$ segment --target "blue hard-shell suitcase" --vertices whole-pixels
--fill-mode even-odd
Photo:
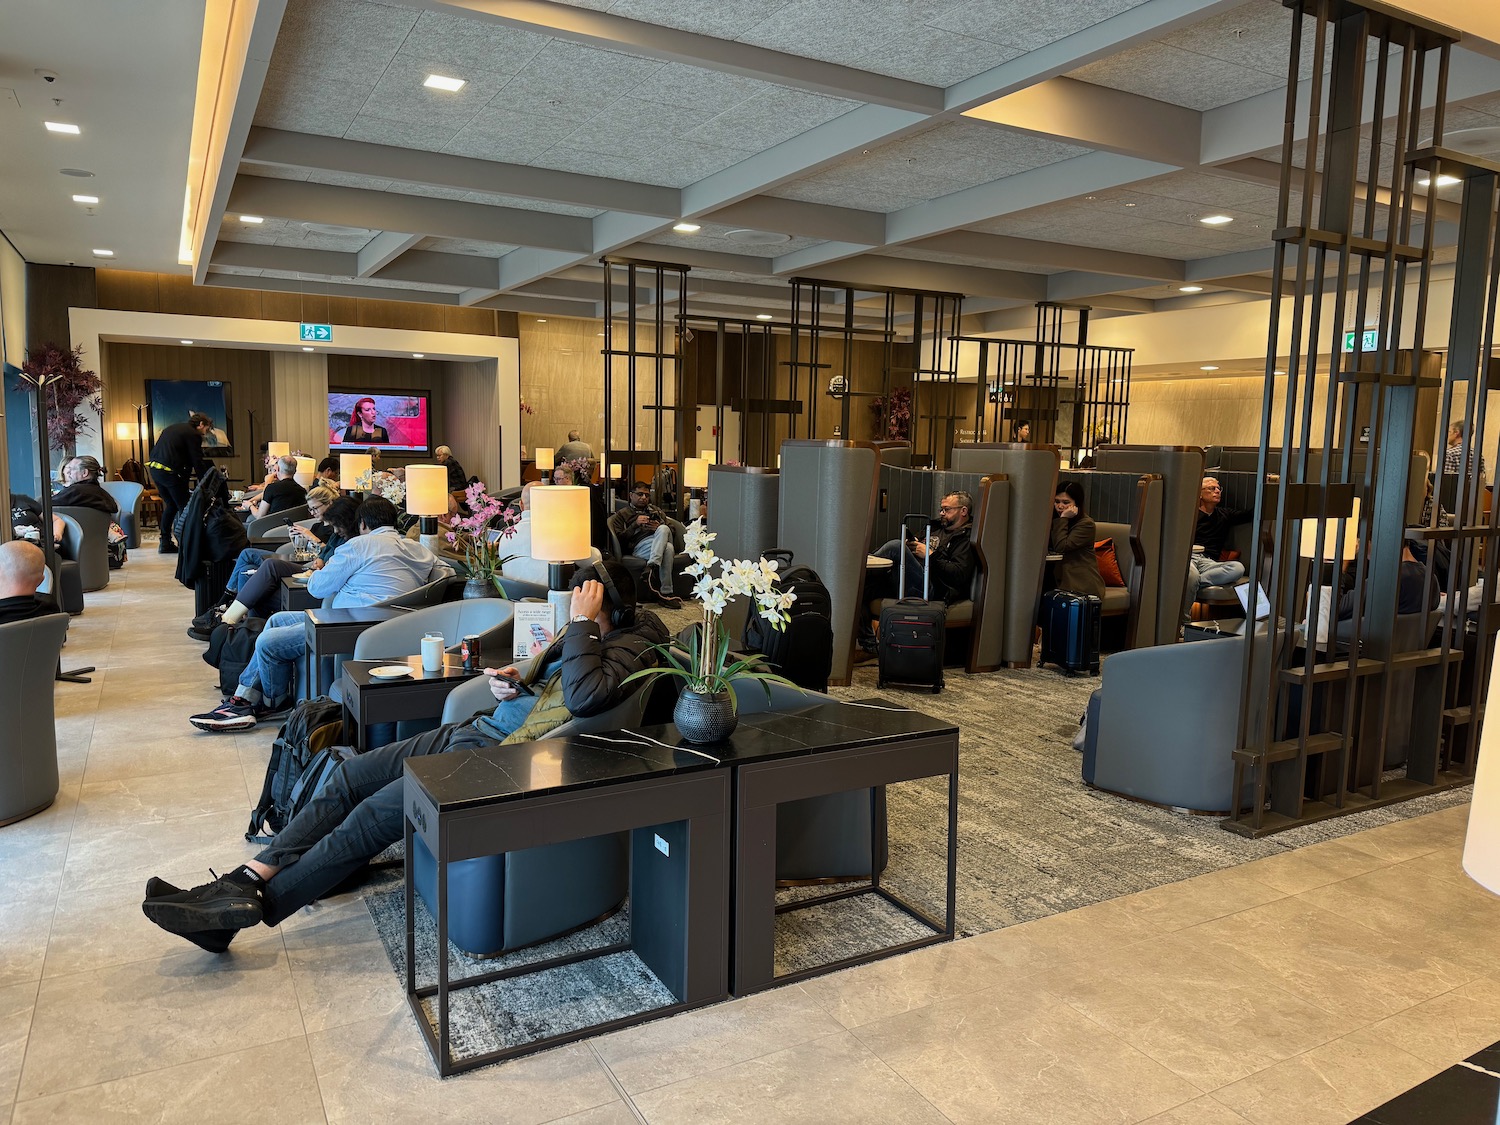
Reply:
[[[1044,595],[1041,608],[1042,642],[1042,663],[1056,664],[1071,673],[1086,672],[1090,675],[1098,675],[1100,670],[1101,598],[1053,589]]]

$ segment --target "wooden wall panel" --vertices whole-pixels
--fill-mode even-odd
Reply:
[[[220,380],[228,383],[236,455],[216,459],[233,480],[259,479],[262,475],[250,450],[250,411],[256,412],[255,443],[267,440],[266,425],[271,418],[272,386],[269,352],[105,342],[100,368],[106,411],[104,421],[106,467],[113,472],[131,453],[131,443],[115,438],[116,422],[135,423],[135,403],[146,403],[145,384],[146,379]]]
[[[569,429],[578,428],[586,441],[598,452],[603,449],[603,393],[602,322],[570,318],[537,318],[526,316],[519,319],[521,398],[534,412],[522,417],[522,441],[528,454],[537,447],[557,448],[566,442]],[[616,417],[616,444],[624,444],[627,428],[622,418]]]
[[[26,278],[26,336],[28,349],[49,343],[67,346],[70,341],[68,308],[73,307],[96,308],[95,272],[92,268],[28,263],[25,268]]]
[[[436,443],[450,446],[454,455],[470,475],[477,476],[493,490],[498,490],[502,482],[499,425],[499,400],[498,365],[494,360],[462,363],[450,362],[445,364],[447,393],[445,413],[434,413],[437,435]],[[516,442],[513,437],[507,444],[514,451]]]
[[[326,425],[329,356],[324,353],[305,353],[299,350],[292,352],[270,352],[273,384],[273,406],[270,427],[265,436],[267,440],[287,441],[297,451],[320,460],[329,453]]]

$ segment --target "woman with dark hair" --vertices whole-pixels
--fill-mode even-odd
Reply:
[[[1063,556],[1053,563],[1052,571],[1055,589],[1103,598],[1105,587],[1099,569],[1094,547],[1096,532],[1095,522],[1084,513],[1084,491],[1077,482],[1067,481],[1060,486],[1054,498],[1054,517],[1051,524],[1049,544],[1051,553]]]
[[[377,406],[373,398],[363,397],[356,402],[351,410],[350,421],[343,438],[343,444],[367,445],[388,443],[390,439],[385,428],[376,424]]]
[[[54,506],[72,506],[93,508],[113,517],[118,513],[118,504],[108,491],[103,488],[99,481],[103,474],[103,468],[95,458],[86,455],[73,457],[63,465],[61,472],[64,487],[54,495],[52,501]]]
[[[280,592],[283,578],[301,571],[321,569],[340,547],[358,536],[358,503],[349,497],[338,497],[322,510],[320,523],[314,525],[315,533],[323,539],[318,557],[306,563],[276,555],[264,559],[254,573],[245,578],[233,601],[224,611],[223,620],[232,624],[247,616],[268,617],[280,608]],[[330,491],[313,489],[314,493]]]

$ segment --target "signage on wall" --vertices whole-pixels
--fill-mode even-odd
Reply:
[[[300,340],[310,342],[332,342],[332,325],[320,324],[301,323],[300,328]]]
[[[1376,351],[1379,346],[1379,331],[1374,329],[1369,329],[1362,332],[1349,331],[1344,334],[1343,351],[1347,353],[1355,351],[1357,340],[1360,352],[1369,352]]]

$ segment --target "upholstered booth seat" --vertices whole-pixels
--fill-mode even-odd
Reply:
[[[61,506],[53,509],[55,513],[75,521],[81,531],[81,538],[75,545],[69,535],[64,537],[64,553],[78,563],[80,582],[85,593],[103,589],[109,584],[110,572],[108,561],[108,539],[111,517],[105,513],[93,508],[74,506]],[[69,554],[70,549],[76,553]]]
[[[1096,522],[1096,535],[1098,542],[1107,537],[1114,543],[1114,556],[1119,567],[1120,573],[1125,582],[1125,586],[1113,586],[1106,583],[1100,612],[1105,616],[1129,615],[1132,607],[1132,576],[1138,565],[1135,553],[1139,545],[1133,545],[1131,527],[1124,523]]]
[[[1092,787],[1154,804],[1195,812],[1224,813],[1230,809],[1233,786],[1233,751],[1239,743],[1235,685],[1240,682],[1246,638],[1228,637],[1208,641],[1162,645],[1116,653],[1103,664],[1102,686],[1092,694],[1088,705],[1082,769],[1083,780]],[[1260,664],[1257,679],[1247,690],[1264,691],[1265,664]]]
[[[47,808],[55,800],[59,787],[54,711],[54,676],[68,626],[67,615],[56,613],[34,619],[0,624],[0,706],[7,718],[0,754],[0,826],[28,817]]]
[[[137,549],[140,545],[139,532],[145,490],[141,484],[131,481],[101,481],[102,487],[114,498],[119,508],[116,519],[125,535],[126,549]]]

